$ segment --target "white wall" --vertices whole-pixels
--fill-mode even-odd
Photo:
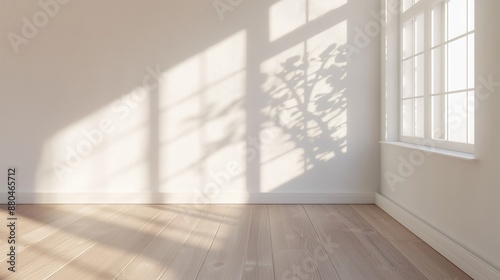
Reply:
[[[2,130],[0,168],[19,167],[19,191],[29,201],[50,201],[51,194],[93,194],[98,193],[139,195],[141,201],[160,201],[168,195],[184,194],[191,199],[195,193],[207,193],[199,201],[216,200],[220,192],[246,200],[254,194],[270,193],[302,194],[372,193],[378,190],[379,174],[378,120],[379,86],[379,37],[359,39],[356,27],[362,30],[380,8],[377,1],[351,0],[320,1],[316,0],[246,1],[162,1],[156,0],[58,1],[5,1],[0,12],[0,122]],[[341,53],[347,43],[359,47],[348,59]],[[219,3],[221,19],[212,3]],[[236,4],[227,11],[229,2]]]
[[[478,91],[476,92],[478,104],[476,114],[476,149],[477,161],[469,161],[433,154],[426,157],[422,165],[414,165],[415,171],[408,176],[403,174],[404,181],[392,185],[385,178],[386,174],[402,175],[398,170],[404,160],[409,160],[414,150],[386,145],[381,146],[382,170],[381,193],[394,202],[497,269],[500,269],[500,202],[500,168],[500,133],[498,129],[498,121],[500,117],[500,88],[498,83],[490,92],[480,81],[479,77],[485,78],[492,77],[494,81],[500,81],[500,39],[496,29],[500,23],[498,12],[500,8],[500,1],[483,1],[477,0],[476,8],[476,78]],[[387,135],[395,135],[390,131],[398,128],[391,120]],[[395,114],[388,106],[383,113],[390,118]],[[389,94],[391,85],[394,81],[388,78]],[[386,100],[382,104],[389,104],[391,100]],[[389,136],[386,140],[394,140]]]

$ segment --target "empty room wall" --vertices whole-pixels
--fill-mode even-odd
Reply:
[[[1,179],[5,181],[7,167],[18,167],[19,199],[26,202],[262,202],[325,201],[370,202],[379,185],[379,73],[378,1],[350,0],[211,1],[191,0],[184,1],[134,0],[82,1],[43,0],[39,1],[5,1],[0,12],[0,125],[2,129],[0,157]]]
[[[497,13],[500,9],[500,1],[476,1],[476,38],[476,110],[475,145],[477,160],[471,161],[434,154],[427,154],[422,160],[416,156],[412,161],[417,164],[403,167],[415,151],[410,149],[386,145],[382,145],[382,184],[381,193],[385,196],[432,227],[497,269],[500,269],[500,225],[499,221],[500,205],[498,201],[500,194],[500,150],[499,146],[500,136],[497,123],[500,118],[500,104],[499,91],[500,71],[499,67],[500,55],[500,40],[496,33],[495,29],[500,23]],[[393,140],[390,135],[394,135],[394,127],[388,126],[387,140]],[[394,182],[388,174],[400,175],[403,180]],[[383,116],[394,116],[394,112],[388,107]]]

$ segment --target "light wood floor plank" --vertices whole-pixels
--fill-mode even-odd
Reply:
[[[228,206],[222,205],[210,205],[205,211],[199,222],[193,231],[189,236],[181,250],[171,264],[172,267],[175,267],[175,279],[192,280],[196,279],[199,272],[211,246]],[[171,279],[169,274],[163,274],[161,280],[169,280]]]
[[[19,231],[23,233],[19,239],[19,248],[21,251],[25,247],[29,246],[50,235],[55,233],[64,227],[71,224],[77,220],[85,218],[102,209],[103,205],[64,205],[59,207],[48,215],[44,215],[36,218],[34,222],[35,228],[29,232],[22,230],[22,225],[23,221],[21,219]]]
[[[197,279],[241,279],[243,274],[243,269],[245,265],[245,253],[249,238],[251,215],[251,206],[247,205],[233,205],[228,208],[213,242],[209,252],[204,262]]]
[[[99,208],[108,210],[95,212],[91,217],[84,217],[76,220],[72,223],[62,228],[55,233],[26,248],[26,249],[18,253],[19,267],[18,271],[14,274],[5,274],[4,270],[0,270],[0,279],[45,279],[96,243],[91,239],[106,233],[107,223],[120,217],[125,206],[107,206]]]
[[[36,221],[40,216],[47,215],[51,215],[52,213],[59,206],[51,205],[18,205],[15,212],[16,212],[15,216],[18,220],[17,224],[24,229],[18,234],[19,239],[18,240],[21,246],[21,240],[24,239],[24,235],[42,225],[42,224]],[[8,217],[8,213],[7,206],[5,206],[0,208],[1,209],[2,217],[4,220]],[[9,246],[9,244],[2,242],[0,245],[0,252],[6,251]],[[18,250],[21,250],[23,247],[19,246]],[[5,259],[3,256],[0,259]]]
[[[267,206],[263,205],[246,205],[244,206],[230,206],[223,220],[197,279],[249,279],[253,280],[266,279],[274,279],[273,273],[272,252],[268,212]]]
[[[54,222],[58,219],[66,218],[56,210],[65,206],[57,205],[19,205],[16,211],[18,229],[17,240],[17,250],[20,251],[31,244],[35,243],[38,239],[31,238],[38,235],[31,234],[35,230],[46,225],[46,221],[50,221]],[[0,252],[6,251],[10,244],[2,243],[0,246]],[[2,261],[5,259],[2,255],[0,258]],[[5,206],[5,218],[7,213]]]
[[[0,271],[0,279],[72,279],[180,279],[184,280],[207,279],[227,280],[282,279],[375,279],[430,279],[467,280],[472,279],[375,205],[370,205],[130,205],[22,205],[17,212],[18,222],[17,235],[18,239],[17,272],[13,274],[7,271],[4,256],[2,262],[4,267]],[[6,217],[7,211],[0,208],[0,214]],[[6,250],[5,242],[0,248]]]
[[[272,248],[269,216],[268,207],[265,205],[252,205],[252,212],[250,224],[249,239],[246,246],[245,262],[242,279],[249,280],[274,279]]]
[[[177,214],[168,210],[169,206],[156,206],[140,205],[134,207],[125,215],[109,224],[110,230],[108,234],[95,238],[96,245],[89,249],[69,263],[51,277],[54,279],[112,279],[118,275],[144,248]]]
[[[302,205],[269,205],[270,220],[274,263],[275,279],[340,279],[313,227]]]
[[[25,217],[28,219],[36,219],[41,216],[46,215],[49,213],[58,209],[65,206],[66,205],[43,205],[27,204],[25,205],[17,205],[16,208],[16,216],[21,217]]]
[[[163,275],[169,275],[175,273],[175,269],[171,265],[182,248],[187,245],[184,244],[198,222],[203,215],[203,213],[207,206],[191,205],[187,206],[175,206],[177,214],[175,217],[145,248],[118,276],[117,279],[158,279]]]
[[[352,207],[371,225],[395,247],[416,267],[429,279],[452,280],[472,279],[440,254],[399,223],[378,207],[374,205],[353,205]]]
[[[306,205],[305,208],[322,242],[328,249],[327,251],[342,280],[343,279],[378,279],[382,280],[415,279],[428,279],[422,274],[400,253],[372,227],[365,221],[348,205]]]

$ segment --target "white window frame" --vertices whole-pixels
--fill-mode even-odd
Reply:
[[[399,53],[398,57],[399,61],[399,94],[398,98],[399,110],[399,141],[414,144],[474,154],[474,142],[467,143],[448,141],[450,140],[437,139],[432,136],[433,131],[432,116],[432,77],[433,71],[432,67],[431,54],[432,50],[444,46],[452,42],[475,33],[473,28],[471,32],[468,28],[466,34],[450,39],[443,39],[441,43],[434,46],[431,45],[432,35],[432,27],[431,10],[437,5],[445,3],[447,0],[435,1],[437,0],[418,0],[410,7],[403,11],[403,2],[406,0],[400,0],[401,13],[399,19]],[[403,134],[404,123],[403,112],[403,100],[415,99],[415,96],[405,98],[403,90],[403,62],[412,57],[416,57],[423,54],[424,65],[423,78],[423,94],[424,110],[423,137],[409,136]],[[405,23],[410,20],[421,14],[423,12],[424,20],[423,51],[418,53],[412,52],[412,55],[405,58],[403,56],[403,28]],[[472,92],[474,95],[474,85],[467,85],[467,88],[457,92]],[[466,125],[466,130],[472,129],[476,126],[469,127],[469,122],[467,118]],[[467,16],[464,20],[469,21],[469,7],[467,4]],[[445,70],[441,70],[439,74],[444,74],[442,77],[444,83],[445,77]],[[453,91],[439,93],[443,95],[452,94]],[[445,69],[446,62],[441,63],[441,69]],[[466,119],[469,115],[467,111],[471,110],[468,103],[467,108]],[[413,109],[413,118],[415,117],[416,112],[414,104]],[[447,127],[444,138],[448,137]],[[447,24],[443,24],[443,29],[447,29]],[[468,139],[469,132],[466,131],[466,138]],[[415,128],[415,123],[413,119],[413,130]],[[470,25],[466,22],[466,29]],[[470,41],[466,38],[468,45]],[[441,116],[446,116],[446,112]],[[445,13],[449,12],[445,9]],[[414,32],[412,35],[415,38]],[[441,32],[448,32],[444,30]],[[412,86],[414,91],[414,84]],[[414,75],[413,82],[415,81]]]

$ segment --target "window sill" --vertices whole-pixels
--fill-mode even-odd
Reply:
[[[430,153],[435,154],[441,155],[454,158],[470,161],[474,161],[478,159],[474,154],[468,153],[449,150],[444,149],[425,146],[414,144],[396,141],[380,141],[381,144],[393,146],[401,147],[409,149],[418,150]]]

